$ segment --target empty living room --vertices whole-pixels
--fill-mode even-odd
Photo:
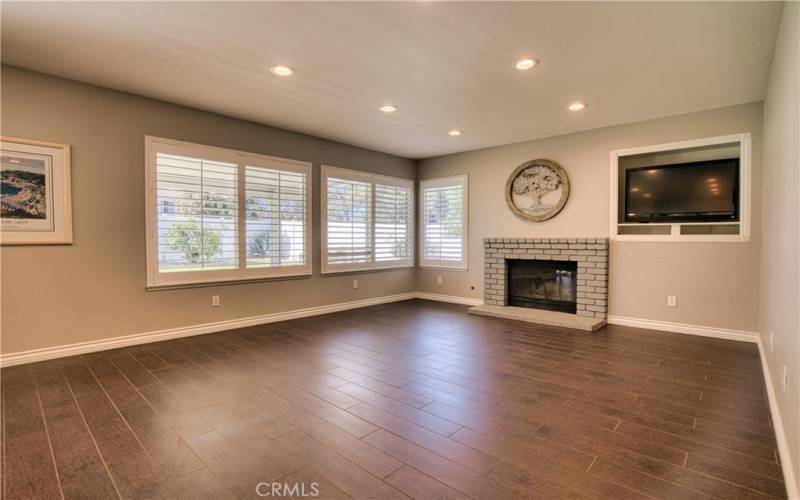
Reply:
[[[176,1],[0,1],[0,499],[479,499],[800,499],[800,1],[518,1]]]

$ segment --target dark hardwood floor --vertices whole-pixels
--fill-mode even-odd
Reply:
[[[3,435],[3,494],[5,498],[255,498],[259,482],[286,485],[289,489],[272,491],[266,483],[258,490],[273,497],[319,493],[319,498],[434,499],[477,498],[758,498],[785,497],[756,345],[620,327],[587,334],[465,314],[465,307],[421,301],[411,301],[2,369]]]

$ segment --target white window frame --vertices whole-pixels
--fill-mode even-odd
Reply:
[[[449,177],[421,180],[419,183],[419,195],[420,205],[418,225],[420,236],[419,246],[420,264],[420,268],[441,269],[468,270],[469,266],[468,240],[469,225],[468,227],[469,211],[469,190],[468,175],[458,175]],[[424,215],[424,189],[440,187],[453,186],[455,185],[461,185],[463,192],[463,205],[462,226],[463,230],[462,239],[462,262],[427,259],[425,257],[425,243],[426,239]]]
[[[150,136],[145,136],[145,184],[147,288],[154,288],[199,285],[224,282],[237,282],[286,277],[304,276],[312,273],[311,251],[312,239],[312,174],[311,163],[228,149]],[[237,235],[238,267],[233,269],[206,271],[158,273],[158,264],[156,160],[158,153],[173,154],[236,164],[238,173],[237,192]],[[305,210],[305,237],[304,264],[295,266],[255,267],[246,268],[246,211],[245,166],[261,167],[305,174],[306,205]]]
[[[639,241],[650,242],[654,241],[675,242],[697,241],[708,242],[746,242],[750,240],[752,210],[751,203],[752,196],[751,191],[751,160],[752,142],[750,132],[691,140],[648,146],[623,149],[611,151],[610,174],[610,239],[618,241]],[[673,152],[688,149],[726,145],[738,144],[740,153],[739,176],[739,220],[734,222],[664,222],[642,223],[619,223],[619,191],[620,159],[628,156],[652,153]],[[681,226],[708,225],[714,226],[735,225],[739,226],[739,234],[681,234]],[[644,225],[652,226],[668,226],[670,231],[666,234],[642,235],[620,234],[620,226]]]
[[[416,205],[414,184],[413,180],[375,174],[362,171],[346,169],[322,164],[320,176],[321,248],[321,273],[324,274],[414,267],[416,243],[415,238]],[[328,177],[333,177],[367,183],[371,183],[371,212],[369,224],[371,228],[370,246],[371,256],[371,262],[328,264],[327,245],[327,197]],[[408,258],[379,262],[375,260],[375,184],[408,188],[410,192],[409,213],[409,250],[410,254]]]

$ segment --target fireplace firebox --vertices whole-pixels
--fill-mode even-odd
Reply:
[[[557,261],[517,259],[507,259],[507,305],[550,310],[575,314],[577,306],[577,263],[573,261]]]

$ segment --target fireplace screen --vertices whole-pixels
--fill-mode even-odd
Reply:
[[[576,314],[577,263],[569,261],[519,260],[507,260],[507,280],[508,286],[507,305],[534,308],[571,313]]]

